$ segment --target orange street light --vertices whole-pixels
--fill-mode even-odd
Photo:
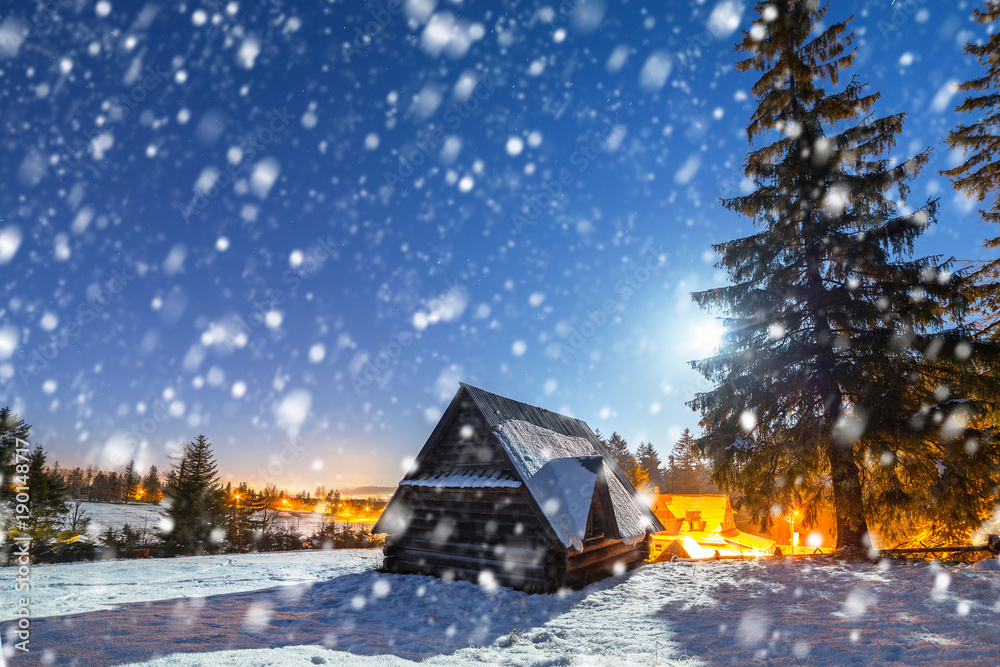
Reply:
[[[789,540],[791,549],[792,556],[795,552],[795,535],[794,528],[795,516],[799,514],[799,513],[796,509],[788,518],[790,525],[790,536]]]

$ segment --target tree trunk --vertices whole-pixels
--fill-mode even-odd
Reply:
[[[832,437],[833,428],[843,411],[843,392],[834,378],[835,354],[833,343],[835,336],[823,305],[826,296],[823,289],[818,259],[813,256],[808,258],[807,283],[813,305],[812,311],[816,333],[816,340],[822,350],[817,359],[817,374],[827,420],[827,451],[833,488],[833,495],[837,529],[837,548],[848,547],[866,548],[864,541],[868,531],[863,502],[860,472],[853,455],[853,445],[840,443]],[[812,211],[807,211],[804,223],[805,230],[811,222]]]
[[[829,442],[827,446],[830,465],[837,530],[837,548],[848,547],[868,548],[864,542],[868,529],[863,506],[863,501],[859,469],[853,457],[852,447]]]

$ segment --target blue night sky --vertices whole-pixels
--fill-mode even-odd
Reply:
[[[0,14],[0,273],[0,405],[9,405],[33,426],[33,437],[62,465],[167,465],[167,450],[204,432],[213,442],[224,478],[304,489],[395,483],[462,381],[581,418],[608,435],[616,429],[632,444],[651,440],[665,459],[683,427],[697,427],[697,416],[683,404],[706,384],[685,362],[709,354],[720,337],[715,321],[690,303],[689,292],[723,284],[710,244],[750,233],[750,222],[723,209],[717,199],[747,190],[741,172],[754,76],[736,73],[733,47],[753,8],[737,0],[653,3],[600,0],[504,3],[421,0],[397,2],[147,2],[56,0],[5,5]],[[856,75],[882,94],[876,113],[907,112],[906,128],[892,157],[903,159],[931,145],[935,158],[913,188],[911,204],[940,196],[942,212],[917,251],[982,260],[985,231],[974,209],[936,170],[956,163],[942,142],[957,119],[951,81],[968,79],[980,66],[962,54],[963,43],[986,34],[971,18],[973,3],[936,0],[832,2],[828,21],[855,15]]]

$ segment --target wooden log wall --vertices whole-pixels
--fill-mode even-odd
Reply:
[[[438,474],[452,472],[465,472],[473,470],[500,470],[512,472],[509,464],[498,443],[493,436],[491,430],[470,398],[466,399],[460,406],[455,416],[446,427],[439,440],[421,463],[419,471],[421,475]]]
[[[620,563],[624,570],[630,570],[641,565],[647,560],[649,552],[649,538],[635,545],[628,545],[620,539],[612,539],[596,540],[591,543],[585,543],[583,552],[568,552],[567,557],[566,572],[563,584],[570,587],[582,586],[614,573],[616,567]]]
[[[466,579],[477,581],[482,570],[490,570],[500,584],[526,590],[538,590],[544,586],[546,564],[553,556],[549,553],[550,537],[519,489],[452,489],[412,488],[407,500],[413,515],[405,533],[388,536],[384,550],[386,567],[393,572],[408,572]]]

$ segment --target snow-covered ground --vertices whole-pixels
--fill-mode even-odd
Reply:
[[[149,531],[154,532],[158,529],[163,513],[162,508],[158,505],[143,503],[116,503],[80,501],[80,505],[85,517],[90,518],[90,535],[98,535],[102,533],[110,526],[119,532],[126,523],[139,532],[145,526]]]
[[[115,503],[82,501],[81,506],[91,520],[90,535],[99,536],[110,524],[117,532],[127,523],[140,532],[145,525],[152,534],[157,530],[163,515],[163,508],[159,505],[144,503]],[[306,537],[316,532],[320,527],[323,515],[316,512],[289,512],[278,512],[279,519],[287,525],[298,530],[299,534]],[[355,528],[362,526],[370,529],[373,523],[348,523]],[[339,526],[346,522],[337,522]]]
[[[33,619],[30,655],[10,655],[10,623],[2,623],[9,665],[50,664],[139,664],[154,667],[197,665],[243,666],[335,664],[424,665],[510,664],[519,665],[636,665],[769,664],[1000,665],[1000,560],[977,566],[843,564],[824,560],[653,564],[564,595],[528,595],[504,589],[418,576],[379,574],[372,569],[380,557],[378,550],[344,550],[47,565],[32,568],[32,605]],[[8,582],[0,598],[0,619],[11,619],[15,594]]]

